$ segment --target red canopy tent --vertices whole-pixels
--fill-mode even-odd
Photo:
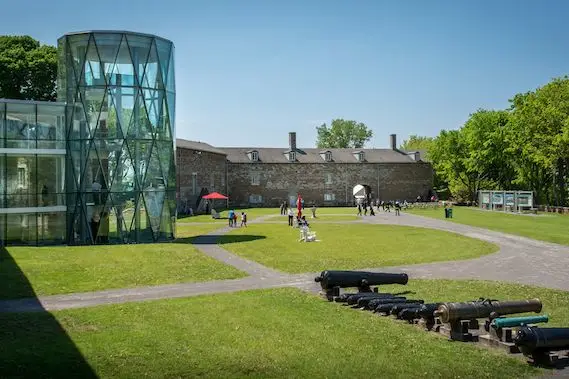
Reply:
[[[211,192],[213,193],[209,193],[209,194],[202,197],[204,199],[212,200],[223,199],[223,200],[228,199],[228,197],[217,192]]]

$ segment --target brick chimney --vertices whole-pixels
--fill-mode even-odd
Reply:
[[[397,150],[397,139],[396,134],[391,134],[390,137],[390,146],[392,150]]]
[[[291,151],[296,151],[297,147],[296,142],[296,132],[289,132],[289,147]]]

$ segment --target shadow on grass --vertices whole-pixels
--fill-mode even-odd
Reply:
[[[208,234],[203,235],[184,238],[175,239],[174,243],[202,245],[200,244],[227,244],[245,242],[253,241],[257,240],[266,239],[266,236],[258,235],[228,235]]]
[[[56,318],[46,311],[38,300],[36,295],[30,283],[6,248],[0,247],[0,286],[4,293],[20,294],[21,300],[0,300],[0,378],[44,378],[67,377],[98,378],[95,373]]]

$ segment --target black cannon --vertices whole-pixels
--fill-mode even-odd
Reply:
[[[391,308],[389,313],[394,316],[398,316],[400,312],[405,309],[418,309],[423,305],[420,303],[398,303],[400,304],[396,304]]]
[[[569,362],[569,328],[542,328],[525,326],[520,328],[513,339],[515,344],[523,354],[532,358],[534,363],[540,364],[553,365],[559,364],[562,359],[566,366]],[[560,351],[564,351],[564,354],[554,354]]]
[[[406,300],[406,297],[402,297],[394,296],[393,297],[383,298],[378,298],[362,297],[358,299],[357,304],[357,308],[373,309],[376,305]],[[373,308],[368,308],[368,306],[373,307]]]
[[[392,297],[394,298],[378,299],[374,299],[369,302],[365,307],[366,311],[367,310],[375,311],[376,307],[383,304],[396,303],[406,302],[408,300],[404,297]]]
[[[494,314],[496,316],[520,313],[531,312],[539,313],[542,309],[542,302],[538,299],[531,299],[527,300],[507,301],[488,300],[484,300],[469,302],[442,303],[434,313],[434,315],[440,317],[442,322],[447,323],[455,321],[476,319],[489,317]]]
[[[362,293],[354,294],[348,297],[346,303],[349,305],[353,305],[357,304],[360,299],[390,299],[394,297],[392,294],[381,293],[369,292],[360,292]]]
[[[366,297],[374,296],[377,298],[390,298],[395,296],[393,295],[388,293],[366,292],[360,292],[356,293],[344,293],[338,296],[335,296],[334,299],[335,302],[343,303],[347,303],[349,299],[353,296],[356,296],[359,300],[359,297],[368,296]]]
[[[542,308],[542,304],[540,300],[536,299],[509,301],[502,301],[486,299],[481,299],[476,301],[466,302],[442,303],[434,313],[434,316],[439,318],[440,322],[445,324],[440,327],[441,332],[454,340],[463,341],[478,341],[482,332],[478,320],[482,318],[489,318],[485,324],[489,324],[491,320],[502,315],[530,312],[534,312],[539,313]]]
[[[434,317],[433,312],[443,303],[429,303],[427,304],[422,304],[420,307],[416,308],[403,309],[398,315],[398,318],[411,322],[411,321],[419,319],[423,319],[434,322]]]
[[[408,281],[408,276],[404,273],[379,273],[360,271],[347,271],[325,270],[319,276],[315,278],[316,282],[320,283],[322,290],[325,291],[327,297],[339,296],[339,288],[346,288],[357,287],[359,292],[373,292],[371,286],[391,284],[400,284],[405,285]]]
[[[398,302],[383,304],[379,304],[374,310],[375,313],[388,314],[390,314],[392,310],[395,306],[402,305],[407,305],[422,304],[425,302],[422,300],[406,300]]]

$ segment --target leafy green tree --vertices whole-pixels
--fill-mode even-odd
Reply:
[[[373,135],[372,130],[368,129],[366,125],[352,120],[333,119],[329,128],[325,123],[318,127],[316,127],[317,131],[317,139],[316,143],[318,148],[362,148],[366,142],[370,140]]]
[[[55,47],[41,44],[29,36],[0,36],[0,98],[6,98],[28,100],[35,100],[54,101],[56,97],[57,51]]]
[[[434,141],[433,137],[420,136],[416,135],[411,135],[408,140],[404,140],[402,144],[400,145],[399,149],[403,151],[411,151],[422,150],[426,151],[428,156],[428,152]],[[423,158],[429,159],[426,157]]]

